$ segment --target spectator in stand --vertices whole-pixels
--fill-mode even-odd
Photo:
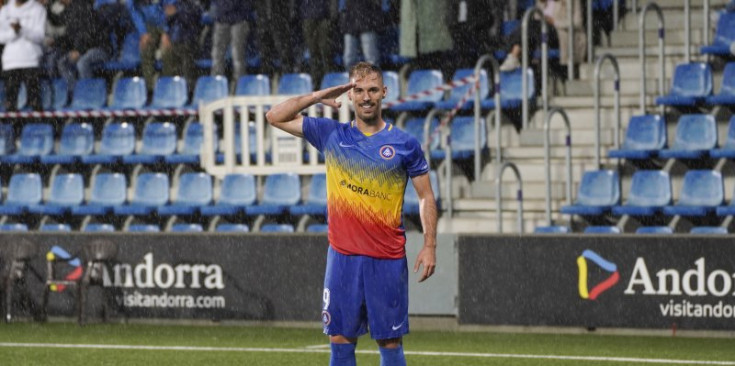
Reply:
[[[379,65],[381,57],[378,47],[378,33],[382,31],[385,23],[381,0],[340,0],[340,20],[342,33],[344,34],[344,50],[343,61],[345,68],[349,70],[354,64],[358,62],[358,43],[361,47],[363,56],[366,61],[374,65]]]
[[[66,54],[61,59],[58,65],[60,75],[67,80],[68,88],[72,91],[78,75],[79,78],[93,78],[97,69],[111,57],[110,28],[105,20],[94,10],[93,5],[89,0],[60,0],[67,7],[62,14],[66,28],[66,36],[69,42],[69,46],[66,50]],[[84,18],[84,22],[78,21]]]
[[[34,110],[40,110],[41,106],[39,81],[40,75],[40,63],[43,52],[42,47],[46,22],[46,8],[34,0],[10,0],[0,11],[0,43],[5,44],[2,55],[2,66],[6,87],[6,110],[12,111],[16,109],[18,93],[21,83],[25,83],[30,107]]]
[[[170,43],[169,45],[162,44],[161,56],[162,60],[162,75],[169,76],[185,76],[189,85],[194,85],[195,77],[195,67],[194,63],[198,48],[198,37],[201,30],[201,23],[202,9],[195,0],[178,0],[164,4],[164,10]]]
[[[303,18],[303,36],[310,55],[309,64],[309,69],[315,83],[319,83],[325,74],[331,71],[332,59],[334,48],[332,41],[332,32],[337,16],[337,0],[301,0],[300,7],[300,12]]]
[[[136,31],[141,35],[139,43],[141,54],[141,69],[149,92],[151,94],[154,86],[155,70],[155,54],[160,44],[161,48],[170,48],[171,44],[163,8],[164,4],[170,4],[176,0],[165,0],[161,2],[150,0],[128,0],[126,3]]]
[[[245,51],[247,43],[247,39],[250,28],[250,24],[254,19],[252,0],[214,0],[212,3],[212,16],[214,20],[213,44],[211,52],[211,56],[213,63],[211,71],[212,75],[224,75],[226,67],[225,57],[228,46],[232,46],[233,74],[233,80],[236,81],[242,76],[246,74],[246,64]]]
[[[453,42],[449,28],[450,3],[442,1],[401,0],[401,15],[400,54],[405,57],[417,58],[415,65],[421,69],[440,69],[445,75],[449,75],[454,56],[449,53],[453,47]]]
[[[261,58],[261,72],[269,75],[273,75],[277,73],[289,73],[296,70],[294,52],[295,45],[292,41],[289,24],[292,28],[295,19],[294,0],[255,0],[256,18],[256,30],[258,35],[259,47]],[[280,70],[276,66],[276,60],[280,60]]]
[[[480,56],[487,53],[497,45],[496,23],[502,22],[502,16],[505,3],[494,0],[452,0],[452,8],[450,14],[450,26],[454,47],[454,53],[457,58],[455,65],[462,67],[472,67]]]

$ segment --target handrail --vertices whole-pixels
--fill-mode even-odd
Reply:
[[[594,75],[595,79],[594,98],[594,106],[596,118],[596,125],[595,155],[596,169],[599,169],[601,165],[600,142],[601,109],[600,106],[600,87],[601,67],[605,60],[609,60],[615,73],[614,89],[615,95],[614,109],[616,120],[614,139],[615,148],[618,149],[620,142],[621,119],[620,104],[620,72],[617,59],[610,54],[604,54],[596,60]]]
[[[710,45],[710,23],[709,25],[710,20],[709,16],[710,8],[710,0],[703,0],[703,17],[704,15],[703,24],[703,38],[702,40],[704,45]]]
[[[497,60],[491,55],[487,54],[480,57],[476,63],[474,74],[475,74],[475,82],[479,84],[480,72],[485,62],[490,61],[491,68],[493,75],[493,79],[495,107],[495,117],[496,153],[494,159],[497,167],[502,160],[500,127],[501,121],[501,111],[500,86],[499,68]],[[479,90],[476,90],[474,94],[475,142],[475,152],[474,171],[475,181],[479,181],[481,172],[481,148],[480,143],[481,139],[480,135],[481,131],[479,123],[482,120],[481,115],[481,103]]]
[[[519,170],[515,164],[511,162],[504,162],[497,174],[496,183],[496,201],[497,227],[498,233],[503,233],[502,203],[502,180],[503,174],[506,168],[510,168],[514,171],[518,184],[518,189],[516,197],[519,203],[518,212],[518,234],[523,233],[523,204],[522,179]]]
[[[569,23],[568,40],[569,44],[567,48],[567,76],[568,80],[574,80],[574,26],[575,28],[574,19],[574,9],[575,1],[571,0],[567,2],[567,15]]]
[[[545,115],[548,111],[548,92],[547,88],[548,68],[548,26],[544,20],[544,14],[540,9],[535,7],[530,7],[524,14],[522,22],[522,113],[522,121],[524,129],[528,127],[529,119],[528,84],[528,77],[527,73],[528,65],[528,56],[529,52],[528,47],[528,23],[532,14],[538,15],[542,20],[540,20],[542,32],[541,36],[542,46],[542,88],[543,108]]]
[[[425,118],[423,127],[424,135],[424,141],[422,141],[422,147],[424,151],[424,155],[426,160],[430,165],[431,162],[431,146],[432,138],[431,133],[434,131],[430,131],[431,127],[431,120],[442,111],[433,107],[429,112]]]
[[[690,23],[691,21],[690,0],[684,0],[684,20],[685,22],[684,26],[685,38],[685,63],[690,63],[691,57],[691,27]]]
[[[591,62],[594,58],[594,50],[593,33],[592,29],[593,25],[593,11],[592,6],[593,8],[592,0],[587,0],[587,26],[586,24],[587,32],[587,62]],[[614,2],[616,5],[618,0],[614,0]],[[618,22],[617,21],[616,17],[614,21],[614,22]]]
[[[571,148],[571,127],[567,113],[561,108],[552,108],[547,115],[544,124],[544,128],[545,138],[544,142],[545,156],[546,196],[546,218],[549,226],[554,225],[551,216],[551,196],[552,192],[551,187],[550,147],[550,122],[555,113],[559,113],[562,117],[565,124],[567,134],[565,139],[566,149],[566,153],[565,160],[567,177],[566,184],[566,192],[567,204],[571,206],[572,186]]]
[[[451,129],[449,125],[440,127],[447,129],[444,133],[445,141],[445,177],[445,196],[444,200],[446,204],[447,208],[446,214],[449,218],[453,218],[453,209],[452,186],[453,173],[452,168],[452,158],[451,135]]]
[[[664,26],[664,16],[660,7],[654,2],[649,2],[644,7],[639,18],[639,56],[641,64],[641,72],[640,109],[640,113],[645,115],[646,111],[645,109],[646,81],[646,60],[645,43],[646,43],[644,34],[645,26],[645,16],[649,10],[656,10],[658,21],[659,55],[659,69],[660,73],[659,78],[659,88],[658,93],[662,95],[665,91],[664,81],[665,75],[665,68],[664,59],[665,55],[664,50],[664,39],[665,35]]]

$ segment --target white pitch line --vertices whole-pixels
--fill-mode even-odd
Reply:
[[[642,363],[676,365],[710,365],[735,366],[735,361],[715,361],[693,360],[663,359],[623,357],[581,356],[555,355],[512,354],[490,353],[433,352],[428,351],[405,351],[405,355],[420,356],[433,356],[458,357],[528,359],[583,361],[625,363]],[[243,352],[282,353],[330,353],[329,349],[309,348],[268,348],[246,347],[206,347],[184,346],[157,346],[135,345],[75,344],[41,343],[24,343],[0,342],[0,347],[17,348],[46,348],[79,349],[140,350],[181,351]],[[379,351],[360,350],[356,353],[365,354],[379,354]]]
[[[309,349],[324,349],[332,347],[329,345],[331,344],[319,344],[317,345],[313,345],[304,347],[304,348]]]

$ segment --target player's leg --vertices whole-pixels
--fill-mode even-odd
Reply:
[[[331,351],[330,360],[330,366],[356,366],[356,362],[355,351],[357,343],[357,338],[350,338],[340,335],[330,335],[330,342]]]
[[[380,366],[405,366],[406,362],[402,345],[402,338],[394,338],[390,339],[375,340],[379,346],[381,361]]]
[[[402,346],[402,337],[409,332],[408,315],[408,271],[406,258],[398,259],[373,259],[366,261],[364,274],[366,305],[371,336],[379,345],[381,357],[381,366],[405,366],[406,363]]]

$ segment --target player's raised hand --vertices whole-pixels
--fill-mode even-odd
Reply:
[[[345,84],[332,87],[324,89],[314,92],[314,96],[318,101],[318,102],[323,104],[337,109],[341,107],[341,102],[337,100],[337,98],[354,87],[356,83],[350,82]]]

